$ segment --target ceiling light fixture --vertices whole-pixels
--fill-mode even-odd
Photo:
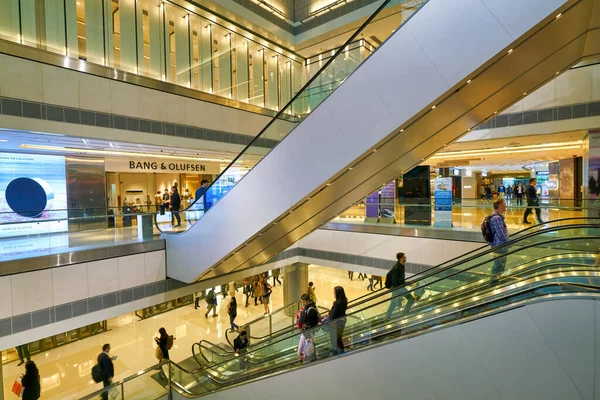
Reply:
[[[511,54],[513,51],[513,49],[509,49],[508,52],[508,54]]]
[[[494,151],[479,150],[476,152],[464,152],[442,153],[433,156],[432,159],[445,159],[464,158],[479,157],[491,155],[497,155],[518,153],[537,152],[544,152],[560,150],[578,149],[581,148],[581,143],[576,145],[559,146],[553,147],[527,146],[516,148],[494,149]]]
[[[39,145],[26,144],[22,144],[18,147],[25,149],[52,151],[73,154],[94,154],[112,156],[126,156],[141,157],[178,160],[203,161],[225,163],[229,163],[233,160],[225,159],[202,158],[179,156],[174,156],[159,154],[154,154],[131,152],[106,150],[88,149],[64,147]]]

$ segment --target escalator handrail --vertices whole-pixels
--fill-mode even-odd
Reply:
[[[596,220],[600,222],[600,218],[592,218],[580,217],[578,218],[565,218],[549,221],[545,223],[542,229],[539,225],[535,225],[514,233],[510,237],[512,238],[503,247],[509,246],[519,242],[544,233],[559,230],[590,228],[599,227],[595,224],[561,225],[549,227],[545,225],[572,220]],[[442,271],[450,269],[486,254],[493,253],[494,249],[487,244],[461,256],[456,257],[437,266],[432,267],[413,275],[406,280],[405,286],[410,285],[421,279],[425,279]],[[348,305],[349,309],[373,300],[374,298],[385,295],[391,290],[386,288],[381,288],[352,300]],[[286,327],[262,337],[252,337],[253,339],[264,340],[269,337],[274,338],[286,333],[291,329],[293,330],[293,325],[290,327]],[[247,323],[250,324],[264,320],[264,316]],[[448,266],[439,268],[456,260],[459,260]],[[233,346],[226,333],[227,342],[233,347]],[[287,306],[276,311],[284,310]],[[522,232],[533,231],[525,234]]]
[[[310,88],[311,84],[317,80],[321,75],[334,61],[341,53],[345,51],[346,46],[350,45],[359,35],[392,0],[384,0],[380,6],[376,9],[346,41],[343,45],[341,45],[323,65],[291,98],[284,106],[280,108],[276,114],[266,125],[246,146],[212,182],[210,182],[204,193],[207,193],[212,187],[215,182],[219,181],[242,156],[246,153],[248,149],[252,148],[255,144],[270,127],[279,119],[283,116],[285,111],[297,100],[304,91]],[[154,218],[158,231],[169,234],[178,234],[186,232],[162,231],[158,226],[156,215]],[[396,29],[398,30],[414,16],[413,12],[409,17],[402,21],[401,25]],[[200,199],[195,199],[188,208],[180,211],[183,212],[190,210],[196,203]],[[429,0],[425,0],[417,6],[421,9]],[[211,210],[204,210],[205,214]],[[265,158],[264,156],[258,163]],[[379,49],[376,48],[373,53]]]
[[[557,238],[550,240],[536,243],[521,247],[518,249],[509,251],[506,253],[492,259],[483,261],[483,262],[471,266],[467,269],[454,272],[450,275],[441,277],[427,284],[430,285],[450,278],[460,273],[463,273],[485,264],[493,262],[497,258],[507,257],[518,251],[522,251],[540,244],[546,244],[576,240],[597,240],[599,237],[585,236],[578,236],[576,237]],[[411,288],[396,294],[391,298],[404,297],[408,294],[412,293],[417,288]],[[391,299],[386,299],[370,305],[368,308],[376,307],[390,300]],[[214,368],[232,361],[228,360],[215,365],[212,367]],[[345,315],[347,317],[362,312],[362,311],[355,311]],[[323,325],[327,326],[336,320],[328,321],[318,327],[323,328]],[[250,350],[246,354],[259,350],[264,346],[259,346],[258,348]],[[287,338],[279,341],[272,342],[267,345],[271,346],[284,340],[287,340]],[[398,291],[402,287],[398,287],[393,291]],[[426,279],[427,277],[421,278]],[[567,226],[572,228],[572,226]]]

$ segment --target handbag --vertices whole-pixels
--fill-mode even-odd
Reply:
[[[11,389],[13,393],[19,397],[22,397],[23,393],[23,387],[20,381],[17,378],[13,384],[12,389]]]
[[[162,351],[160,347],[157,347],[155,352],[155,356],[159,361],[162,360],[163,356]]]

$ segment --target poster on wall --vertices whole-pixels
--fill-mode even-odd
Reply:
[[[439,227],[452,227],[452,178],[436,178],[434,181],[434,226]]]
[[[381,218],[394,218],[395,214],[396,185],[396,181],[392,181],[392,182],[384,186],[381,190],[381,197],[380,201],[381,205],[380,208],[380,212]]]
[[[65,159],[61,156],[53,156],[5,153],[0,153],[0,237],[6,237],[63,232],[68,231]]]

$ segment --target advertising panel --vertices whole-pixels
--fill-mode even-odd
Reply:
[[[394,218],[395,210],[396,188],[396,182],[392,180],[392,182],[384,186],[381,190],[381,195],[380,204],[381,202],[380,212],[381,218]]]
[[[434,181],[434,226],[439,227],[452,227],[452,178],[436,178]]]
[[[376,191],[366,198],[366,217],[369,218],[378,218],[379,216],[379,191]]]
[[[5,153],[0,153],[0,237],[7,237],[60,232],[68,231],[66,183],[65,158],[61,156],[53,156]]]

